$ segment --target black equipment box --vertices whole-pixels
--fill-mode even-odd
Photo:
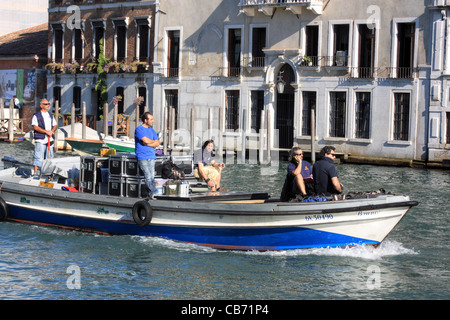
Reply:
[[[102,173],[102,169],[108,168],[108,157],[88,156],[82,156],[80,161],[80,191],[90,193],[98,193],[98,183],[105,182]]]

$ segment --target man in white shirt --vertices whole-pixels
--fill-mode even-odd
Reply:
[[[54,140],[53,135],[57,128],[57,123],[55,119],[52,114],[48,111],[50,107],[49,103],[46,99],[42,99],[40,104],[41,110],[37,112],[33,115],[32,122],[32,126],[34,130],[35,148],[33,156],[33,160],[34,170],[36,172],[38,168],[42,166],[44,159],[53,158],[53,149],[52,145]]]

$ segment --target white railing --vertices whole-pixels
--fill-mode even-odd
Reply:
[[[239,6],[244,6],[264,5],[273,6],[278,5],[293,4],[300,4],[319,3],[323,3],[323,0],[240,0]]]
[[[450,0],[432,0],[432,6],[436,7],[441,6],[450,6]]]

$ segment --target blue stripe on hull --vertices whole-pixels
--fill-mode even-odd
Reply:
[[[349,236],[306,228],[296,227],[248,228],[212,228],[185,226],[170,226],[150,225],[141,227],[133,223],[127,223],[55,214],[10,206],[10,218],[25,222],[32,222],[75,229],[83,231],[97,232],[109,234],[119,234],[160,237],[178,241],[198,244],[215,248],[241,250],[275,250],[326,247],[341,247],[368,244],[375,244],[379,242]]]

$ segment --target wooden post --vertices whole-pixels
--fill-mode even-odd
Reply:
[[[172,152],[173,148],[173,140],[174,122],[174,113],[175,111],[173,107],[171,106],[169,106],[168,111],[168,147]]]
[[[195,126],[196,114],[194,106],[191,110],[190,129],[190,140],[191,138],[190,145],[191,150],[190,154],[193,154],[195,150]]]
[[[108,103],[104,103],[103,110],[103,131],[105,136],[108,136],[109,132],[108,131]]]
[[[136,104],[135,115],[135,130],[139,125],[139,120],[140,108],[139,104]]]
[[[315,162],[315,110],[313,109],[311,109],[311,164],[314,164]]]
[[[72,103],[71,108],[71,132],[70,137],[74,138],[75,136],[75,126],[76,120],[75,109],[75,105],[76,104]],[[67,146],[67,142],[65,142],[64,144],[65,148]]]
[[[167,126],[168,118],[167,120],[168,114],[168,112],[167,107],[164,107],[163,112],[163,139],[162,137],[163,143],[163,151],[165,155],[167,152]]]
[[[117,131],[118,113],[118,105],[116,102],[114,105],[113,122],[112,134],[113,138],[116,138],[117,136]]]
[[[265,118],[266,120],[265,111],[263,110],[261,110],[261,121],[259,135],[259,163],[262,164],[264,163],[264,147],[265,129]]]
[[[57,99],[55,102],[55,107],[54,114],[55,120],[59,128],[59,102]],[[57,152],[58,150],[58,128],[54,133],[54,142],[53,144],[54,152]]]
[[[84,100],[82,103],[82,139],[86,139],[86,103]]]
[[[246,109],[243,109],[242,112],[242,120],[241,141],[241,158],[242,164],[245,164],[246,152]]]
[[[224,112],[222,108],[220,106],[219,108],[219,135],[218,150],[216,150],[220,159],[223,159],[223,146],[224,148],[223,136],[225,131],[224,126]]]
[[[9,122],[8,127],[9,137],[9,141],[11,144],[14,140],[14,101],[15,100],[11,99],[9,105]]]
[[[272,121],[272,111],[269,107],[267,110],[267,160],[269,164],[271,161],[271,157],[272,139],[273,124]]]
[[[3,98],[0,98],[0,119],[3,121],[5,117],[4,116],[4,103]]]

